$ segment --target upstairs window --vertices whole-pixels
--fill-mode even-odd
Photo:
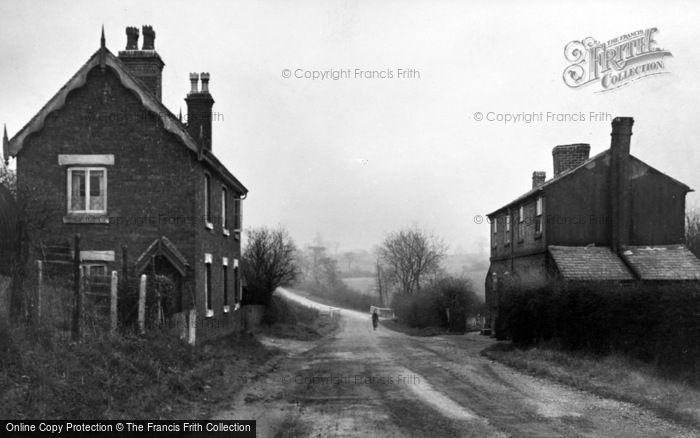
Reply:
[[[543,203],[543,198],[539,197],[536,202],[535,223],[535,232],[538,233],[542,233],[542,225]]]
[[[507,245],[510,241],[511,224],[511,220],[510,213],[508,213],[505,217],[505,242]]]
[[[70,168],[68,171],[68,213],[75,213],[104,214],[107,210],[107,173],[105,168]]]
[[[524,237],[524,206],[520,205],[518,212],[518,239],[519,241],[523,241]]]
[[[242,225],[242,200],[239,198],[234,198],[234,220],[233,222],[234,232],[240,232]]]
[[[221,217],[223,230],[224,234],[228,234],[228,230],[229,226],[228,226],[227,203],[227,191],[225,187],[222,187],[221,196]]]
[[[491,221],[492,235],[492,247],[496,247],[496,241],[498,229],[497,224],[499,219],[495,218]]]
[[[207,228],[212,229],[213,227],[211,209],[211,178],[209,174],[205,174],[204,183],[204,209],[206,225]]]

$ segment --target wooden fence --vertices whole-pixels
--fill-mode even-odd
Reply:
[[[80,238],[76,235],[73,246],[63,245],[41,245],[41,259],[36,261],[36,293],[32,300],[34,316],[39,322],[51,322],[55,328],[65,331],[70,330],[70,335],[73,340],[78,340],[87,333],[99,335],[105,332],[116,333],[119,327],[119,315],[129,309],[119,309],[126,304],[124,298],[132,284],[124,275],[115,270],[108,275],[91,273],[80,262]],[[138,280],[138,299],[134,309],[137,313],[137,329],[140,334],[146,333],[146,292],[148,278],[144,273]],[[163,323],[162,307],[158,306],[158,323]],[[126,266],[126,255],[123,262]]]

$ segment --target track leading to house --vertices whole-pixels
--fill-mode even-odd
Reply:
[[[272,365],[269,373],[251,382],[234,403],[233,408],[216,416],[221,419],[256,419],[259,437],[307,436],[468,437],[612,437],[696,437],[700,433],[669,422],[633,405],[603,398],[546,380],[525,375],[481,356],[479,352],[494,341],[478,335],[415,338],[380,327],[373,332],[369,314],[341,309],[341,331],[332,337],[303,348],[294,343],[287,357]],[[323,309],[327,307],[280,288],[277,292],[285,298]]]

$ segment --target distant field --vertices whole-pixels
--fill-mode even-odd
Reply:
[[[376,287],[376,281],[374,277],[358,277],[354,278],[344,278],[343,281],[346,285],[359,293],[366,295],[376,295],[377,293],[375,289]]]

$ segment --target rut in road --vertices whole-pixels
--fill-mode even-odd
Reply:
[[[249,385],[234,402],[232,410],[220,413],[216,418],[257,420],[259,436],[388,436],[480,437],[529,436],[537,437],[572,436],[595,437],[699,437],[698,432],[668,422],[645,410],[523,374],[481,356],[479,351],[496,341],[477,335],[415,338],[380,327],[376,332],[372,330],[370,315],[342,309],[341,329],[335,336],[307,346],[306,352],[296,347],[287,357],[272,365],[269,373]],[[280,295],[308,305],[325,307],[280,288]]]

